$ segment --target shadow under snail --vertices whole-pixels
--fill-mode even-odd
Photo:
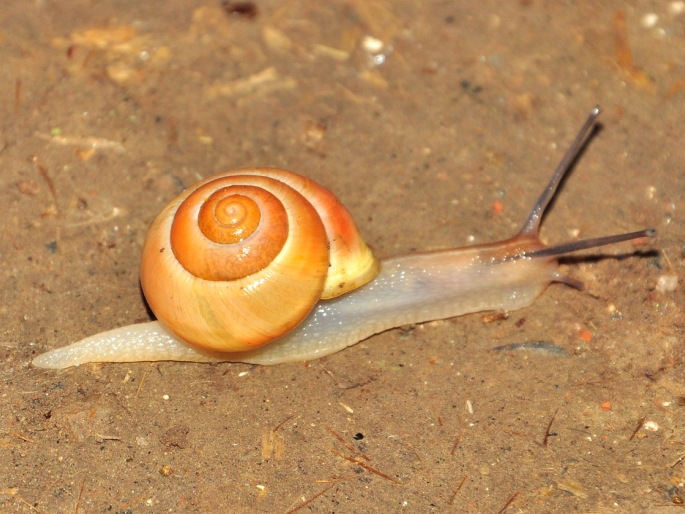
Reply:
[[[595,107],[576,136],[517,236],[500,242],[388,258],[379,262],[364,243],[349,213],[330,191],[309,179],[289,171],[265,168],[240,169],[205,179],[174,199],[151,224],[142,253],[141,286],[152,311],[159,320],[110,330],[37,356],[32,364],[46,368],[64,368],[89,362],[180,361],[207,362],[240,362],[266,365],[316,359],[336,352],[389,328],[483,311],[510,311],[528,306],[555,280],[580,288],[583,284],[560,273],[557,258],[575,251],[655,235],[654,229],[547,246],[539,240],[538,232],[545,209],[595,123],[601,109]]]

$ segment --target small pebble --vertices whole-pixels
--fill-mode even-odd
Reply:
[[[683,1],[672,1],[669,5],[669,10],[672,14],[676,15],[680,14],[685,11],[685,2]]]
[[[656,422],[652,421],[647,421],[643,424],[643,428],[648,431],[652,431],[655,432],[659,430],[660,428],[658,424]]]
[[[659,18],[657,14],[655,13],[648,13],[643,16],[643,17],[641,21],[643,27],[649,29],[654,28],[658,22]]]
[[[677,288],[678,284],[678,275],[662,275],[658,278],[656,288],[659,293],[663,293],[672,292]]]
[[[381,51],[384,47],[384,43],[380,40],[368,35],[363,38],[362,42],[362,46],[364,50],[370,53],[377,53]]]

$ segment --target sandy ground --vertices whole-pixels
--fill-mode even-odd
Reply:
[[[0,398],[0,512],[674,512],[685,496],[685,397],[683,292],[685,183],[682,129],[685,116],[685,14],[682,2],[542,2],[364,0],[257,2],[255,10],[234,2],[169,0],[161,1],[8,0],[0,13],[1,239],[2,391]],[[597,102],[603,106],[602,125],[561,190],[542,230],[543,240],[554,243],[656,226],[657,240],[609,247],[563,264],[563,271],[585,282],[585,292],[554,284],[529,308],[498,319],[477,314],[388,331],[323,360],[265,368],[239,364],[150,363],[87,365],[55,373],[30,366],[33,356],[109,328],[151,319],[138,285],[139,253],[149,223],[169,199],[202,176],[241,166],[275,166],[300,171],[331,188],[350,209],[378,257],[503,239],[515,233],[586,114]],[[542,341],[543,351],[495,348]]]

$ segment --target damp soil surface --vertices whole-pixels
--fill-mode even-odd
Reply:
[[[683,124],[685,117],[685,14],[682,2],[606,2],[349,0],[345,2],[176,0],[158,1],[6,0],[0,13],[0,206],[0,313],[2,321],[0,379],[0,512],[670,512],[685,501],[685,395],[684,340],[685,190]],[[554,283],[527,309],[506,313],[476,314],[389,330],[324,359],[273,366],[173,363],[89,364],[57,372],[31,366],[34,356],[107,329],[152,319],[137,282],[140,253],[149,223],[170,199],[202,177],[243,166],[271,166],[299,171],[332,189],[351,212],[378,257],[502,240],[516,233],[570,141],[595,103],[603,107],[600,124],[553,203],[541,231],[544,242],[560,242],[655,227],[659,237],[592,250],[562,262],[561,272],[585,283],[584,291]]]

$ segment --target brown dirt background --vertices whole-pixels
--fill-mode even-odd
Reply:
[[[685,493],[685,385],[683,327],[684,214],[685,18],[680,2],[425,1],[259,1],[256,16],[229,14],[220,1],[155,1],[9,0],[0,13],[1,240],[2,390],[0,397],[0,512],[39,512],[673,512]],[[531,307],[494,322],[476,315],[388,331],[321,361],[272,367],[162,363],[88,365],[60,372],[37,370],[29,364],[34,355],[109,328],[150,319],[137,283],[139,253],[148,223],[169,199],[202,176],[241,166],[278,166],[307,174],[332,189],[350,209],[378,256],[498,240],[515,233],[591,106],[603,105],[602,125],[559,194],[542,230],[546,242],[657,227],[658,239],[640,247],[626,243],[588,254],[614,257],[571,261],[563,270],[585,282],[586,292],[555,284]],[[542,340],[568,352],[494,351],[497,346]],[[672,290],[659,290],[658,280],[671,277],[681,282]],[[364,46],[366,35],[382,42],[379,55]]]

